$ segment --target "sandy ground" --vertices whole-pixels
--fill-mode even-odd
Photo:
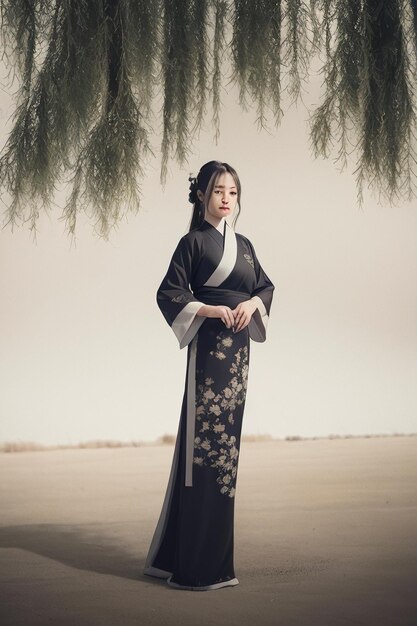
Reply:
[[[0,455],[1,522],[0,533],[0,626],[65,625],[129,626],[134,625],[226,625],[340,626],[351,625],[406,626],[417,625],[417,437],[396,437],[242,443],[237,487],[235,517],[235,570],[240,583],[237,587],[205,592],[175,590],[162,581],[142,575],[144,561],[162,503],[173,452],[173,446],[135,448],[30,452]]]

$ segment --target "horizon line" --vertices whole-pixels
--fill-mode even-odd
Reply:
[[[64,449],[87,449],[138,447],[175,445],[176,435],[170,434],[164,434],[154,440],[149,441],[137,440],[132,440],[126,441],[110,439],[92,439],[72,444],[68,443],[62,444],[42,444],[37,442],[20,440],[0,442],[0,453],[26,452],[39,451],[48,451]],[[265,442],[284,441],[291,442],[296,441],[319,440],[327,439],[331,440],[336,439],[370,438],[387,437],[402,437],[417,436],[417,432],[407,433],[388,433],[344,434],[345,435],[331,433],[327,435],[319,436],[311,436],[291,435],[283,437],[274,437],[269,434],[242,434],[241,439],[242,442]]]

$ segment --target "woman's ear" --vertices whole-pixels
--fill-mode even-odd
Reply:
[[[197,195],[201,203],[204,199],[204,195],[202,191],[201,190],[197,190]]]

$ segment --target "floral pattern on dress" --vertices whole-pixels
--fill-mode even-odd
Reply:
[[[187,303],[193,301],[194,297],[190,294],[181,294],[172,298],[171,299],[172,302],[185,303]]]
[[[214,379],[210,377],[205,378],[204,384],[198,384],[196,398],[196,436],[194,442],[194,455],[193,462],[200,466],[204,465],[217,469],[218,473],[217,482],[220,487],[220,492],[233,498],[235,494],[237,470],[239,451],[236,445],[236,437],[227,433],[227,424],[234,424],[234,412],[237,406],[245,402],[248,372],[248,349],[246,345],[238,349],[229,371],[233,375],[221,392],[216,394],[213,390]],[[226,358],[225,351],[232,347],[234,340],[230,337],[222,337],[218,335],[217,349],[210,352],[213,357],[222,359]]]
[[[243,255],[247,262],[254,268],[254,262],[252,256],[246,253]]]
[[[222,337],[220,334],[215,338],[219,340],[216,346],[216,350],[210,351],[209,354],[221,360],[225,359],[226,357],[224,350],[227,348],[231,347],[233,343],[233,339],[230,337]]]

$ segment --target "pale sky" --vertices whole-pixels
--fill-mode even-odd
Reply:
[[[123,221],[107,243],[95,235],[93,221],[82,215],[77,223],[77,247],[71,246],[59,208],[39,220],[37,246],[27,226],[0,230],[1,348],[0,373],[0,441],[36,441],[44,444],[75,443],[89,439],[152,440],[165,433],[176,434],[185,382],[186,355],[156,305],[156,292],[179,238],[187,231],[192,208],[188,201],[188,175],[212,158],[231,163],[242,181],[242,210],[235,229],[251,239],[263,268],[276,286],[265,344],[251,342],[251,360],[242,433],[269,433],[275,437],[417,432],[417,202],[382,207],[367,193],[362,211],[357,207],[353,159],[349,170],[340,174],[332,160],[314,159],[309,150],[307,112],[303,105],[287,109],[280,127],[267,132],[256,129],[256,110],[244,114],[237,104],[237,91],[224,92],[220,142],[215,145],[208,115],[206,127],[192,148],[189,165],[181,168],[171,161],[165,191],[159,183],[160,134],[151,139],[156,157],[147,162],[140,213]],[[1,91],[2,147],[6,140],[7,121],[12,111],[8,95]],[[305,103],[318,103],[319,79],[313,80]],[[63,207],[63,196],[55,199]]]

